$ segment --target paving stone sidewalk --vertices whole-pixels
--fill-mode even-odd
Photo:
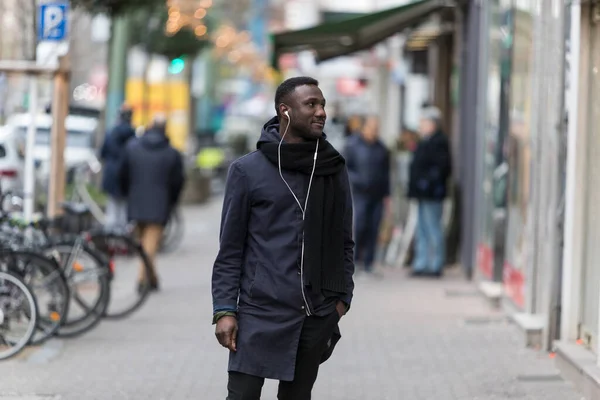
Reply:
[[[561,379],[547,354],[524,349],[519,332],[500,312],[492,310],[476,293],[473,285],[461,278],[460,271],[453,271],[441,280],[412,279],[402,270],[386,270],[384,280],[358,279],[352,311],[340,322],[343,337],[332,359],[323,365],[313,396],[314,400],[579,400],[583,397]],[[211,324],[210,273],[217,246],[221,202],[217,198],[209,204],[185,209],[186,237],[177,253],[161,257],[159,267],[163,282],[161,292],[153,296],[139,312],[122,321],[104,321],[93,331],[79,338],[70,340],[53,340],[40,349],[31,349],[17,359],[0,363],[0,399],[30,400],[224,400],[226,395],[226,353],[216,342]],[[276,382],[267,382],[262,397],[268,400],[276,399]]]

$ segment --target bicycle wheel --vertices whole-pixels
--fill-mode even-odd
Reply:
[[[182,239],[184,235],[184,227],[183,218],[178,210],[174,210],[170,217],[164,230],[159,251],[162,253],[170,253],[176,250],[181,243]]]
[[[0,210],[7,212],[23,212],[23,206],[24,202],[22,194],[13,192],[14,191],[9,191],[4,193],[0,197]]]
[[[116,232],[97,231],[89,233],[89,241],[93,248],[103,254],[108,258],[111,268],[112,277],[111,282],[111,297],[109,306],[105,313],[105,318],[116,319],[126,317],[141,307],[148,297],[150,290],[150,279],[152,272],[150,260],[139,242],[129,235]]]
[[[110,284],[111,274],[108,264],[99,253],[92,249],[80,238],[60,238],[54,243],[49,244],[44,250],[44,254],[54,257],[62,268],[68,283],[70,291],[70,299],[69,310],[66,320],[55,334],[60,337],[73,337],[78,336],[90,330],[98,324],[106,311],[110,300]]]
[[[37,306],[35,298],[31,291],[21,279],[11,273],[4,271],[0,271],[0,360],[7,359],[16,355],[23,350],[25,346],[29,343],[35,331],[37,322]]]
[[[18,275],[31,290],[35,296],[38,308],[38,318],[35,332],[30,344],[39,344],[55,334],[66,321],[69,305],[70,293],[67,281],[60,266],[52,259],[45,257],[41,254],[27,250],[5,250],[0,253],[0,263],[5,264],[9,270]]]

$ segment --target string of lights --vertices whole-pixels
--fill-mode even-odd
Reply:
[[[173,36],[183,28],[188,27],[192,29],[198,38],[202,38],[207,34],[208,30],[204,20],[213,4],[213,0],[202,0],[198,1],[186,0],[167,0],[168,13],[169,17],[165,27],[165,33],[170,36]]]
[[[168,8],[168,19],[165,25],[165,31],[166,35],[172,36],[184,28],[193,30],[198,39],[210,40],[214,45],[213,53],[215,57],[232,65],[249,71],[255,80],[267,80],[272,79],[274,73],[253,42],[249,31],[238,30],[231,24],[224,22],[214,29],[214,32],[208,32],[208,27],[206,23],[206,18],[213,6],[213,0],[167,0],[166,4]]]

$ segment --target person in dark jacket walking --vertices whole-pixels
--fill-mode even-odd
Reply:
[[[103,190],[108,196],[108,200],[106,206],[106,217],[105,226],[112,228],[124,227],[127,222],[127,204],[119,183],[119,175],[123,160],[126,145],[129,140],[136,135],[131,123],[132,115],[132,109],[126,105],[122,105],[120,112],[119,122],[106,136],[101,150],[100,157],[104,164],[104,170],[102,180],[102,186]]]
[[[388,148],[379,140],[378,129],[378,121],[376,117],[368,117],[359,135],[354,135],[349,138],[345,153],[353,195],[355,218],[355,230],[356,250],[355,259],[357,263],[363,263],[366,273],[373,273],[373,264],[375,260],[377,242],[382,217],[385,209],[389,207],[390,185],[390,158]]]
[[[319,365],[328,359],[340,337],[338,322],[350,306],[354,289],[353,277],[352,201],[344,159],[326,139],[323,130],[326,118],[325,100],[316,80],[308,77],[297,77],[284,81],[276,91],[275,104],[277,115],[265,124],[255,151],[233,162],[229,170],[222,212],[219,251],[213,268],[212,290],[215,333],[220,344],[229,350],[228,400],[259,400],[265,378],[279,380],[278,400],[309,400],[317,377]]]
[[[445,262],[445,238],[442,220],[443,212],[443,202],[447,194],[447,181],[451,174],[451,158],[448,141],[440,126],[441,118],[441,112],[436,107],[428,107],[423,109],[420,124],[420,130],[421,140],[416,148],[410,168],[409,189],[408,197],[418,200],[418,219],[416,237],[415,259],[413,265],[413,274],[441,276]]]
[[[152,289],[158,289],[158,279],[155,264],[155,256],[159,247],[164,228],[179,199],[185,180],[182,156],[176,149],[171,146],[166,135],[166,120],[161,116],[156,116],[152,127],[140,137],[130,141],[126,148],[121,177],[121,185],[123,192],[127,197],[128,211],[128,219],[136,223],[140,237],[142,245],[149,258],[153,272],[151,277],[144,277],[144,269],[140,268],[140,284],[149,280]]]

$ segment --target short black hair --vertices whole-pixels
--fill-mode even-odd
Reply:
[[[131,122],[133,115],[133,110],[129,105],[123,104],[125,105],[122,105],[119,111],[119,116],[122,121]]]
[[[305,85],[311,85],[318,86],[319,82],[315,79],[311,77],[302,76],[300,77],[296,77],[290,78],[286,80],[280,84],[276,91],[275,98],[275,109],[279,115],[279,106],[289,94],[291,94],[297,87]]]

